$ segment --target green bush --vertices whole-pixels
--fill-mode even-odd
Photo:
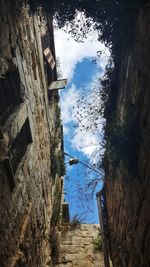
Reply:
[[[127,116],[126,121],[122,124],[117,123],[114,119],[113,119],[109,122],[105,131],[105,150],[101,165],[101,167],[107,170],[108,163],[109,164],[110,164],[114,175],[115,172],[121,160],[124,164],[124,165],[128,171],[131,175],[136,175],[137,171],[138,151],[140,135],[139,131],[138,122],[136,118]]]
[[[59,106],[57,105],[56,104],[55,115],[56,116],[55,123],[56,129],[57,129],[61,127],[62,120],[61,122],[61,110]]]
[[[97,239],[96,237],[93,241],[93,246],[95,251],[102,251],[102,242],[100,234],[99,236],[98,234]]]
[[[63,152],[60,150],[58,151],[57,160],[57,172],[59,176],[64,176],[66,173],[66,166],[65,165]]]

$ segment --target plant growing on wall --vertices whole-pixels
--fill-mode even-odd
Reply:
[[[57,172],[59,176],[64,176],[66,173],[66,166],[65,165],[63,152],[60,150],[58,151],[57,160]]]
[[[53,178],[54,180],[57,173],[59,177],[64,176],[66,172],[66,167],[65,165],[63,152],[60,149],[59,151],[55,150],[54,146],[52,144],[51,149],[51,170]]]
[[[76,214],[71,218],[70,222],[70,226],[73,228],[75,228],[79,226],[84,223],[85,215],[86,214]]]
[[[108,163],[109,165],[110,163],[112,170],[112,176],[114,176],[118,166],[119,166],[121,160],[131,176],[136,175],[137,171],[138,161],[138,151],[140,136],[138,121],[138,118],[134,115],[134,111],[132,109],[132,113],[131,111],[130,107],[128,107],[126,117],[124,123],[118,123],[112,116],[112,118],[109,122],[105,131],[105,150],[101,164],[101,167],[107,170]]]
[[[61,110],[59,106],[58,107],[58,103],[55,108],[55,119],[56,117],[55,122],[56,129],[60,128],[61,126],[62,121],[61,120]]]
[[[94,251],[102,251],[102,243],[101,236],[99,233],[98,235],[93,241],[93,245]]]

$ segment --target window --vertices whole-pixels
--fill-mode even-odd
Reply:
[[[0,125],[2,126],[10,115],[14,111],[15,107],[19,105],[22,101],[23,103],[22,99],[20,87],[20,79],[19,75],[18,70],[14,70],[14,71],[7,73],[6,78],[2,79],[0,79]]]
[[[4,163],[7,171],[8,179],[12,188],[15,186],[15,181],[14,176],[16,173],[18,165],[21,160],[25,154],[27,150],[28,145],[32,142],[32,138],[30,128],[29,122],[28,118],[27,118],[23,126],[14,141],[5,159]]]
[[[51,51],[51,44],[50,39],[49,32],[44,35],[43,35],[41,39],[43,52],[44,58],[44,62],[45,74],[47,78],[48,85],[50,85],[52,81],[56,79],[56,65],[55,60],[53,56],[53,53]]]

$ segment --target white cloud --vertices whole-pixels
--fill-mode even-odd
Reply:
[[[79,130],[76,130],[74,134],[74,137],[72,141],[71,142],[73,148],[77,150],[82,152],[83,153],[88,157],[90,157],[94,152],[96,148],[96,146],[98,143],[98,137],[94,135],[91,133],[86,132],[86,134],[84,131],[84,133]]]
[[[63,77],[68,79],[70,82],[73,77],[74,71],[77,63],[82,62],[86,58],[93,58],[97,56],[97,51],[101,50],[104,51],[98,62],[98,65],[105,69],[106,62],[109,56],[109,52],[104,46],[104,45],[97,40],[97,33],[92,33],[93,40],[91,40],[91,36],[85,39],[84,43],[78,43],[65,32],[63,30],[57,29],[55,32],[55,41],[56,55],[59,59],[61,64],[61,69],[63,73]],[[71,131],[69,127],[71,122],[75,124],[76,122],[74,114],[73,106],[77,105],[77,101],[81,94],[82,88],[77,89],[75,84],[72,83],[70,88],[61,92],[61,101],[62,117],[64,128],[64,134],[66,138],[70,138],[70,133]],[[73,148],[84,153],[86,156],[90,157],[95,150],[95,145],[98,144],[99,138],[91,133],[84,133],[79,130],[81,129],[74,129],[73,137],[70,141]],[[95,73],[93,77],[93,81],[88,85],[85,86],[91,88],[93,85],[96,79],[99,74]]]
[[[101,50],[105,52],[101,57],[99,64],[103,67],[104,67],[106,60],[106,58],[108,58],[109,53],[107,49],[105,48],[104,44],[100,43],[97,39],[98,37],[96,32],[92,34],[93,40],[91,40],[91,35],[89,38],[85,39],[84,43],[79,43],[74,40],[69,34],[60,29],[56,29],[54,33],[55,34],[55,38],[56,58],[57,56],[60,60],[61,64],[61,69],[63,73],[64,78],[68,78],[69,82],[72,78],[74,73],[75,67],[78,62],[82,62],[83,59],[89,57],[96,57],[97,51]]]
[[[64,126],[64,134],[68,134],[69,132],[69,128],[67,126],[68,123],[75,121],[74,114],[73,106],[75,106],[78,98],[79,98],[79,93],[76,89],[76,87],[73,83],[70,88],[65,91],[61,93],[61,108],[62,112],[61,113]]]

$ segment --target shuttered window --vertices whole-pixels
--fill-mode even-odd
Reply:
[[[43,35],[41,39],[42,43],[43,54],[44,56],[44,61],[45,73],[47,80],[49,86],[54,79],[55,79],[56,73],[56,65],[55,60],[51,51],[51,44],[50,39],[49,32],[44,35]]]

